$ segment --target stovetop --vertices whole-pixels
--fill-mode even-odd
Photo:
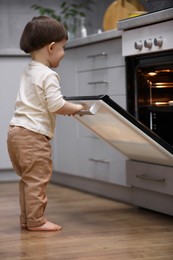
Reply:
[[[157,23],[170,20],[173,20],[173,8],[167,8],[169,9],[160,10],[162,11],[153,12],[145,14],[131,18],[129,18],[122,20],[119,21],[117,26],[118,30],[126,30],[134,28],[138,28],[139,27]]]

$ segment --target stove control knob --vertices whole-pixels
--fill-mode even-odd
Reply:
[[[163,39],[160,35],[160,37],[154,39],[154,45],[160,47],[162,47],[163,43]]]
[[[144,47],[150,49],[152,48],[152,40],[150,39],[146,40],[144,42]]]
[[[143,46],[142,41],[139,41],[134,43],[134,48],[138,50],[142,50]]]

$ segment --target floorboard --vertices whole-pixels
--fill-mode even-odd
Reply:
[[[119,260],[173,260],[173,221],[172,217],[118,202],[99,197],[79,191],[51,184],[48,186],[47,193],[49,198],[46,213],[49,220],[61,225],[64,228],[59,232],[31,232],[24,230],[20,230],[19,223],[18,188],[17,183],[0,183],[0,219],[1,223],[0,236],[0,259],[4,260],[55,260]]]

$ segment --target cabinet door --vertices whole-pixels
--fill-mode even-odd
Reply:
[[[77,139],[76,130],[77,126],[76,123],[72,117],[64,116],[57,115],[56,122],[56,126],[54,138],[52,141],[53,161],[53,167],[54,171],[66,173],[70,174],[75,175],[77,171],[77,167],[79,159],[77,153],[76,154],[77,148]],[[66,49],[65,56],[57,70],[59,74],[60,78],[61,91],[64,96],[68,96],[70,92],[73,95],[77,95],[77,86],[76,82],[77,78],[76,57],[76,49]]]
[[[20,82],[20,76],[24,68],[28,62],[29,61],[29,57],[11,57],[7,56],[9,57],[1,57],[0,61],[1,81],[1,89],[0,102],[1,120],[2,118],[1,124],[0,145],[1,149],[0,164],[0,168],[3,169],[7,169],[12,168],[10,160],[8,155],[6,142],[9,123],[13,115],[14,105],[18,90]]]
[[[78,72],[78,94],[82,96],[93,95],[106,94],[111,96],[114,95],[125,95],[125,68],[123,67],[118,67],[114,68],[110,68],[95,70],[84,72]]]
[[[81,47],[77,48],[77,67],[78,71],[91,70],[101,68],[106,68],[110,67],[121,66],[125,64],[124,62],[124,58],[122,56],[121,38],[110,40],[99,43]]]
[[[114,149],[105,142],[94,135],[90,133],[90,131],[82,126],[71,117],[67,117],[57,116],[57,125],[56,132],[53,144],[53,157],[54,171],[71,174],[75,176],[80,176],[96,180],[105,181],[105,182],[114,183],[126,186],[125,163],[126,158],[120,153]],[[83,134],[82,127],[85,129],[87,135],[83,136]],[[81,130],[79,133],[79,128]]]
[[[125,166],[125,157],[106,143],[95,136],[81,138],[79,134],[77,141],[77,152],[79,160],[77,167],[77,174],[96,180],[112,183],[115,183],[121,185],[126,185]]]
[[[53,170],[57,172],[59,172],[66,173],[74,175],[79,174],[78,171],[78,166],[80,159],[78,155],[78,151],[77,142],[78,142],[77,137],[76,124],[75,120],[71,117],[65,116],[57,116],[57,120],[56,125],[55,134],[54,138],[52,142],[53,154],[52,153],[53,161]]]
[[[77,70],[76,65],[77,67],[76,60],[76,49],[65,50],[65,56],[63,60],[61,61],[60,65],[56,70],[58,73],[60,77],[60,79],[61,91],[64,96],[69,95],[70,92],[72,96],[77,94],[76,79],[76,72]]]

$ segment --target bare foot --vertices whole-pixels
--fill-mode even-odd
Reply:
[[[36,227],[31,227],[27,229],[30,231],[58,231],[62,229],[62,227],[53,223],[49,221],[46,222],[46,223],[40,226]]]

